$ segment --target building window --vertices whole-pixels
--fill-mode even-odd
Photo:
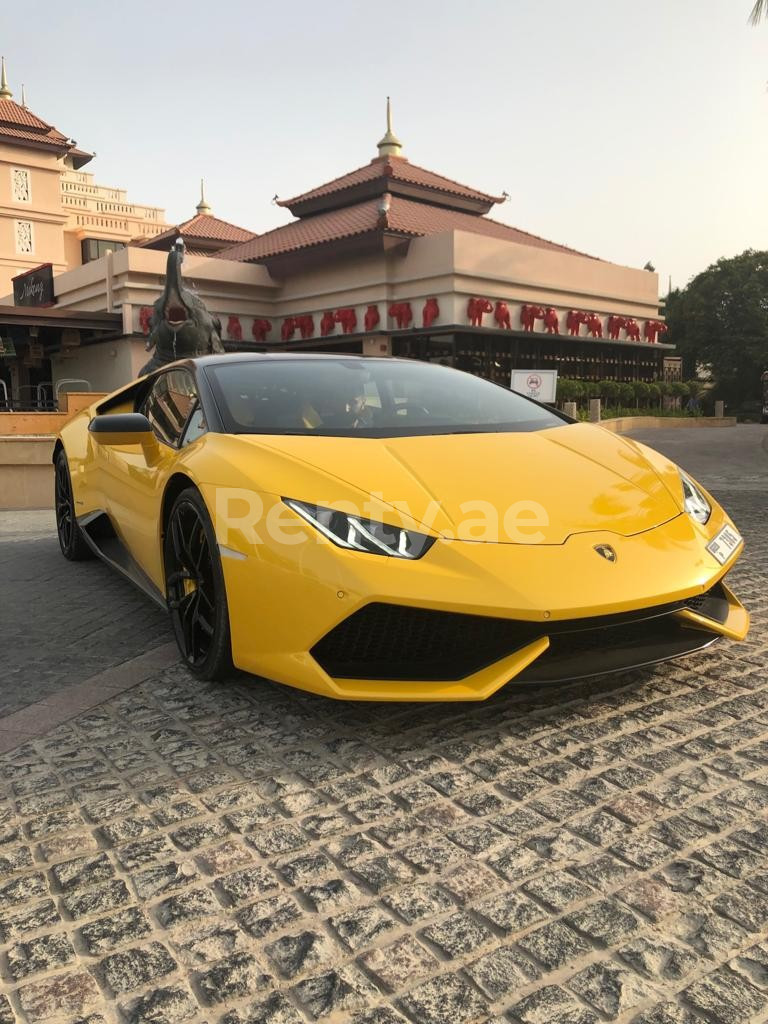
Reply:
[[[11,168],[11,196],[13,202],[27,203],[31,202],[31,182],[30,173],[27,169],[19,168]]]
[[[86,238],[81,242],[82,258],[83,264],[99,259],[106,254],[107,250],[117,251],[125,247],[125,243],[119,241],[91,238]]]
[[[26,255],[34,253],[33,230],[33,224],[29,221],[15,221],[16,253]]]

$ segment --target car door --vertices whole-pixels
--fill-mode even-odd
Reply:
[[[188,422],[198,406],[197,388],[192,371],[182,368],[175,368],[159,373],[148,392],[136,409],[147,417],[158,442],[155,451],[149,455],[139,446],[113,447],[109,454],[108,468],[104,475],[104,488],[107,510],[123,542],[133,557],[158,588],[163,588],[162,554],[160,547],[160,512],[165,483],[174,469]]]

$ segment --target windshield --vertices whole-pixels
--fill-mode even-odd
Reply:
[[[205,367],[217,399],[227,432],[378,437],[454,433],[529,431],[564,425],[567,421],[558,414],[500,386],[461,371],[427,363],[384,359],[305,359],[295,356],[289,358],[223,362]]]

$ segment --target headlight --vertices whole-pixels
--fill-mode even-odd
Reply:
[[[711,514],[711,506],[705,497],[693,481],[684,473],[680,470],[680,476],[683,490],[684,502],[684,506],[687,513],[698,522],[702,524],[706,524]]]
[[[337,546],[357,551],[406,559],[418,559],[432,546],[435,538],[416,532],[365,519],[336,510],[316,506],[284,497],[285,504],[297,513]]]

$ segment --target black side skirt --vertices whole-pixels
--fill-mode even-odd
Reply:
[[[78,518],[78,524],[88,545],[99,558],[129,580],[164,610],[167,611],[167,604],[164,596],[133,557],[117,535],[107,514],[102,511],[95,511]]]

